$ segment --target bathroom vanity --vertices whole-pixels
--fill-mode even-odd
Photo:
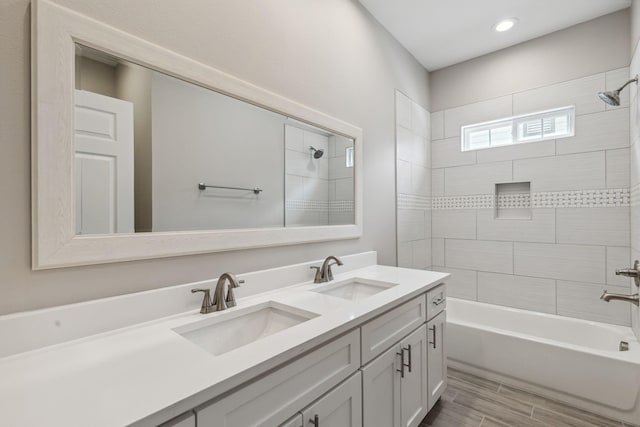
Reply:
[[[335,281],[313,285],[308,263],[238,276],[246,281],[238,290],[238,306],[218,312],[200,315],[198,295],[190,295],[189,288],[211,287],[210,283],[199,283],[1,318],[0,328],[22,328],[22,332],[58,319],[72,318],[79,322],[82,310],[88,323],[103,323],[104,332],[39,348],[34,337],[33,349],[0,358],[0,411],[7,426],[137,425],[196,426],[240,426],[263,425],[306,426],[417,426],[442,393],[446,385],[445,306],[446,302],[444,281],[448,274],[375,265],[375,252],[342,258],[346,267],[335,268]],[[146,309],[139,302],[152,303],[174,297],[176,307],[187,297],[192,310],[109,331],[104,314],[118,310],[118,317],[126,317],[128,308]]]

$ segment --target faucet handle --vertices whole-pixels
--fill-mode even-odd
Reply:
[[[316,270],[314,279],[314,283],[320,283],[322,282],[321,271],[321,267],[317,266],[310,266],[310,269],[314,269]]]
[[[204,293],[203,297],[203,301],[201,307],[200,313],[204,314],[211,313],[212,303],[210,296],[210,289],[191,289],[191,293],[203,292]]]
[[[246,282],[243,280],[239,280],[236,282],[230,281],[227,290],[227,294],[225,300],[225,301],[227,308],[236,306],[237,305],[234,294],[233,289],[237,287],[241,287],[238,285]]]

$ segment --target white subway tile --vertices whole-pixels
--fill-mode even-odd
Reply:
[[[631,217],[630,226],[631,230],[630,235],[631,246],[635,251],[640,251],[640,185],[636,185],[632,190],[632,202],[630,210],[630,219]]]
[[[574,280],[597,283],[605,283],[606,270],[605,265],[606,261],[605,248],[600,246],[589,246],[558,244],[530,243],[523,243],[515,242],[514,247],[514,273],[518,275],[567,280]]]
[[[611,149],[624,148],[629,146],[629,111],[625,108],[579,116],[576,117],[575,131],[575,136],[566,138],[557,139],[556,144],[556,152],[558,155]]]
[[[475,271],[437,266],[432,268],[433,271],[442,272],[452,274],[446,282],[447,290],[447,296],[470,300],[477,300],[477,275]]]
[[[609,284],[621,286],[631,286],[631,279],[623,276],[616,276],[615,273],[616,269],[628,268],[632,265],[630,255],[630,247],[606,247],[606,266],[607,270],[606,279],[606,283]]]
[[[514,114],[518,115],[571,105],[576,105],[576,115],[605,111],[605,104],[597,97],[597,93],[604,90],[605,86],[605,73],[599,74],[530,90],[514,94],[513,99]]]
[[[439,111],[431,114],[431,140],[435,140],[444,138],[444,111]]]
[[[430,137],[430,114],[423,107],[416,103],[412,101],[412,121],[411,128],[414,134],[418,135],[424,138]]]
[[[630,187],[640,184],[640,140],[632,145],[630,149]]]
[[[311,178],[303,177],[304,193],[304,200],[319,200],[324,201],[328,200],[328,181],[325,179]]]
[[[423,210],[405,209],[397,209],[397,219],[398,225],[397,224],[398,241],[403,242],[424,239],[425,237],[425,219]]]
[[[480,240],[495,240],[550,243],[555,243],[555,209],[532,209],[532,217],[530,220],[522,219],[497,219],[493,209],[479,209],[477,216],[477,238]]]
[[[445,239],[445,258],[447,267],[470,269],[489,272],[509,273],[513,273],[513,244],[508,242]]]
[[[606,285],[596,285],[588,283],[565,281],[557,281],[557,313],[561,315],[626,326],[630,326],[630,304],[613,301],[608,303],[600,299],[605,287],[609,292],[620,293],[628,293],[628,287],[621,287]]]
[[[440,238],[467,239],[476,239],[476,209],[469,210],[432,210],[432,233],[433,237]]]
[[[398,241],[397,248],[398,253],[397,256],[398,263],[398,267],[411,268],[413,267],[413,249],[412,242],[404,242]]]
[[[514,160],[513,165],[514,181],[531,181],[531,191],[537,192],[544,191],[556,191],[590,189],[604,189],[606,184],[605,175],[605,152],[597,152],[522,160]]]
[[[629,246],[629,207],[612,207],[610,208],[557,208],[556,214],[557,243],[563,243],[614,246]]]
[[[445,195],[463,195],[486,194],[495,194],[495,183],[512,182],[512,162],[498,162],[475,165],[454,167],[445,169]]]
[[[625,67],[614,70],[608,71],[605,73],[606,89],[608,91],[616,90],[625,84],[630,78],[630,74],[629,67]],[[620,106],[617,107],[606,104],[606,109],[609,110],[623,108],[629,106],[629,103],[631,88],[627,88],[630,90],[623,90],[620,94]]]
[[[549,279],[490,273],[478,272],[478,301],[488,303],[523,309],[556,314],[556,285],[555,280]]]
[[[299,128],[289,125],[285,125],[285,148],[291,150],[302,152],[304,151],[303,146],[304,142],[303,135],[303,130]]]
[[[400,126],[396,126],[396,140],[397,158],[409,162],[413,162],[413,140],[414,136],[411,131]]]
[[[430,196],[431,192],[431,173],[430,169],[424,166],[411,163],[411,194],[418,195],[426,196]]]
[[[460,137],[455,137],[436,141],[432,141],[431,145],[432,167],[437,168],[476,164],[476,151],[467,151],[463,152],[461,149]]]
[[[431,257],[430,254],[430,244],[429,239],[421,239],[423,240],[412,241],[413,256],[412,267],[419,269],[424,269],[430,266]]]
[[[425,209],[424,212],[425,236],[426,239],[431,239],[432,237],[432,210],[428,209]]]
[[[437,197],[444,196],[444,169],[432,169],[432,196]]]
[[[432,257],[431,264],[435,266],[445,266],[445,253],[444,248],[445,246],[444,239],[438,238],[431,238],[431,246],[432,250],[431,251]]]
[[[303,200],[304,196],[304,190],[303,177],[287,174],[285,177],[285,196],[287,200]]]
[[[456,136],[460,136],[460,130],[461,126],[474,124],[508,117],[512,116],[512,95],[501,97],[462,106],[450,109],[444,111],[444,137],[448,138]]]
[[[309,147],[312,146],[317,149],[321,149],[328,153],[328,137],[323,135],[318,134],[314,132],[308,131],[303,131],[304,138],[304,142],[303,151],[309,153]]]
[[[400,92],[396,90],[396,124],[410,130],[411,129],[412,113],[412,102],[407,96]]]
[[[635,142],[637,142],[640,134],[640,108],[638,108],[638,104],[640,103],[640,99],[637,95],[631,98],[630,107],[630,143],[632,144]],[[634,90],[638,90],[634,86]]]
[[[606,182],[607,188],[628,188],[630,183],[630,151],[629,147],[624,149],[612,150],[607,150],[605,154],[606,156]]]
[[[404,194],[412,194],[411,175],[411,163],[404,161],[399,160],[397,163],[397,192]]]
[[[344,179],[335,179],[335,195],[333,200],[354,200],[354,183],[352,178],[346,178]]]
[[[502,147],[496,147],[477,151],[477,162],[481,163],[501,161],[540,157],[555,155],[555,140],[547,140],[538,142],[519,144]]]

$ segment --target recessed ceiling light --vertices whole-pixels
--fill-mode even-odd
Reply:
[[[509,30],[519,21],[515,18],[510,18],[499,21],[494,27],[494,30],[498,32],[504,32]]]

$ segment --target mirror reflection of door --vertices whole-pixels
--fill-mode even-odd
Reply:
[[[134,233],[134,198],[133,103],[86,91],[75,90],[75,175],[76,197],[76,234]]]

